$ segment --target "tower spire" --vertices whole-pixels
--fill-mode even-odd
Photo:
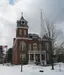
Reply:
[[[21,16],[23,17],[23,12],[21,12]]]

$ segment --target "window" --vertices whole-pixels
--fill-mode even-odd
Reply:
[[[20,29],[19,31],[19,35],[22,35],[22,30]]]
[[[35,42],[33,45],[33,50],[37,50],[37,44]]]
[[[31,50],[31,44],[29,44],[28,49]]]
[[[24,35],[26,35],[26,30],[24,30]]]
[[[39,46],[39,50],[42,50],[42,47],[40,43]]]
[[[26,54],[20,54],[21,61],[22,59],[23,61],[26,60]]]
[[[46,43],[45,46],[48,51],[49,48],[49,43]]]
[[[26,50],[26,43],[24,42],[20,42],[20,50],[22,50],[22,51]]]

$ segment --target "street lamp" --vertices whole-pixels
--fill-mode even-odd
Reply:
[[[22,71],[22,55],[21,57],[21,73]]]

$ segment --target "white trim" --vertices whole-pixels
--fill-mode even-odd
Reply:
[[[40,41],[49,41],[46,39],[37,39]]]
[[[16,28],[21,28],[28,29],[28,27],[18,27]]]
[[[46,65],[47,64],[46,59],[46,52],[45,54],[45,58],[44,65]]]
[[[21,39],[32,40],[31,38],[26,38],[22,37],[24,38],[20,37],[16,37],[16,39]]]
[[[36,51],[38,50],[34,51],[30,51],[29,49],[28,54],[35,54],[33,53],[38,54],[43,54],[47,52],[45,51]]]

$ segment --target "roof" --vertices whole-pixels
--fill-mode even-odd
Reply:
[[[28,36],[30,38],[37,38],[38,40],[39,36],[40,35],[34,34],[33,34],[29,33]]]
[[[17,20],[17,27],[28,27],[27,22],[24,18],[23,16],[19,19],[21,20]]]
[[[40,41],[49,41],[45,38],[38,37],[40,36],[37,34],[33,34],[29,33],[28,36],[28,38],[34,39],[38,39]]]
[[[20,21],[23,21],[28,22],[23,18],[25,17],[21,16]]]

